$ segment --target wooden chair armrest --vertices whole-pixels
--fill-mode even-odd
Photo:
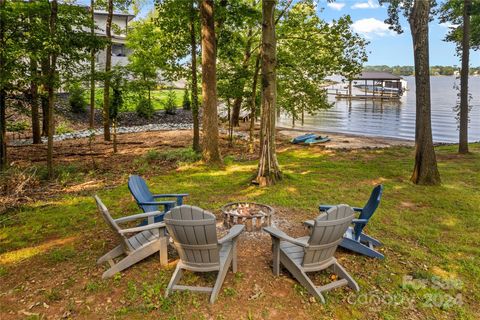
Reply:
[[[290,242],[290,243],[304,247],[308,247],[308,243],[299,240],[291,237],[286,234],[282,231],[276,228],[272,227],[264,227],[263,230],[271,235],[272,238],[274,238]]]
[[[154,200],[155,199],[160,198],[176,198],[176,203],[179,207],[180,206],[183,204],[183,198],[189,195],[189,194],[184,193],[186,194],[159,194],[153,195]]]
[[[173,197],[182,197],[182,198],[190,195],[186,193],[182,194],[157,194],[153,195],[154,198],[158,198]]]
[[[236,237],[238,237],[243,231],[245,227],[244,225],[234,225],[229,231],[229,232],[227,235],[220,239],[218,241],[219,244],[224,244],[222,243],[228,242],[233,240],[234,241]]]
[[[352,223],[357,224],[367,224],[368,222],[368,220],[366,219],[354,219],[353,218]]]
[[[140,205],[161,205],[168,206],[175,205],[176,203],[176,201],[152,201],[148,202],[136,202]]]
[[[327,211],[335,205],[321,205],[320,204],[319,209],[320,212]]]
[[[305,227],[309,227],[310,228],[314,226],[314,220],[306,220],[308,221],[304,221],[303,224]]]
[[[147,218],[153,216],[157,216],[163,214],[163,212],[161,211],[151,211],[153,212],[143,213],[137,214],[119,218],[113,220],[118,223],[122,223],[131,221],[139,219]]]
[[[165,223],[163,222],[158,222],[160,223],[156,223],[143,226],[139,227],[130,228],[118,230],[122,234],[132,233],[135,233],[147,230],[165,228]]]

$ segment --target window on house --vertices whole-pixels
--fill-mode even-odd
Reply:
[[[125,47],[123,44],[113,44],[112,47],[112,56],[124,57],[126,56],[126,52]]]

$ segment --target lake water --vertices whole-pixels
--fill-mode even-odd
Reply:
[[[400,101],[389,102],[353,100],[350,102],[346,99],[337,100],[333,95],[329,95],[329,101],[334,103],[333,107],[327,110],[322,110],[313,116],[305,114],[304,126],[301,126],[300,121],[296,121],[296,128],[321,131],[396,138],[414,140],[415,130],[415,77],[403,77],[407,81],[409,90],[405,92]],[[434,142],[440,142],[453,143],[458,142],[458,123],[454,107],[457,103],[457,91],[454,87],[455,83],[459,85],[459,81],[456,77],[440,76],[431,78],[432,124],[433,138]],[[469,77],[469,90],[472,95],[469,128],[469,142],[480,141],[480,77]],[[285,127],[292,127],[292,122],[290,117],[283,115],[278,119],[278,126]],[[343,88],[346,84],[340,84],[337,88]]]

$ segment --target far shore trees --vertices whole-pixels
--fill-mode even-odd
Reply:
[[[416,123],[415,146],[415,163],[411,181],[416,184],[431,185],[436,185],[441,183],[440,176],[437,165],[436,156],[433,144],[431,121],[430,73],[429,70],[429,48],[428,25],[431,18],[431,5],[430,1],[421,1],[405,0],[393,2],[385,0],[379,1],[389,5],[388,11],[390,16],[386,21],[394,30],[400,33],[403,32],[399,22],[401,11],[408,20],[410,26],[413,43],[414,53],[416,88]]]

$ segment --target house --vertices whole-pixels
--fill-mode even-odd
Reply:
[[[128,30],[128,24],[135,16],[128,13],[124,13],[114,12],[112,22],[112,66],[124,66],[128,64],[128,55],[130,54],[130,50],[126,46],[126,38]],[[95,10],[94,15],[95,24],[97,28],[96,35],[106,37],[106,27],[108,12],[103,10]],[[97,53],[96,60],[98,69],[105,69],[106,54],[106,50],[103,50]]]

